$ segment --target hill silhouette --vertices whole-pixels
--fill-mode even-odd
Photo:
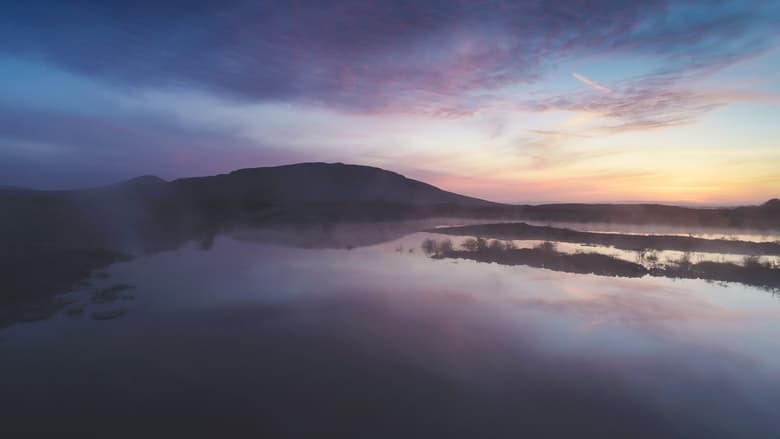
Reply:
[[[441,204],[453,204],[467,206],[485,206],[497,204],[445,191],[429,184],[407,178],[397,173],[374,167],[344,164],[304,163],[274,167],[242,169],[218,176],[181,179],[171,183],[179,194],[187,194],[201,200],[241,200],[252,203],[289,204],[312,203],[381,202],[420,205]]]

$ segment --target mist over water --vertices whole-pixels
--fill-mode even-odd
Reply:
[[[123,437],[160,434],[203,436],[242,434],[281,436],[324,435],[387,437],[411,436],[486,437],[614,435],[636,437],[771,437],[780,427],[775,413],[780,399],[780,300],[768,291],[733,283],[720,285],[698,280],[651,277],[627,278],[564,273],[551,270],[427,256],[421,249],[422,241],[444,235],[416,231],[443,224],[441,219],[422,222],[338,225],[241,230],[116,264],[91,277],[91,285],[65,295],[84,308],[83,315],[58,314],[47,320],[17,324],[0,331],[0,355],[3,359],[0,406],[11,422],[4,425],[39,434],[62,431]],[[132,286],[129,300],[95,301],[95,291],[118,285]],[[116,309],[118,303],[128,312],[113,319],[95,320],[90,313]],[[44,412],[51,423],[28,422]]]

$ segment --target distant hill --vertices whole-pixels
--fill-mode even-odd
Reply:
[[[762,210],[774,212],[780,214],[780,199],[775,198],[768,201],[760,206]]]
[[[739,228],[780,229],[780,209],[775,199],[759,206],[745,206],[729,208],[699,208],[654,204],[555,204],[514,206],[513,216],[522,219],[538,221],[557,221],[591,223],[656,224],[696,227]]]
[[[445,191],[426,183],[407,178],[397,173],[373,167],[335,163],[303,163],[283,166],[243,169],[216,176],[181,179],[171,182],[177,192],[198,198],[213,200],[243,200],[247,202],[277,204],[326,203],[352,203],[379,202],[416,205],[449,204],[465,206],[488,206],[494,203]]]

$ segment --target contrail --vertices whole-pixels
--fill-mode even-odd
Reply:
[[[576,72],[573,72],[572,75],[574,78],[595,89],[604,93],[610,93],[612,90],[595,81],[592,80]]]

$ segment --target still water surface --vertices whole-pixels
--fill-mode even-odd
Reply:
[[[4,420],[0,429],[29,437],[51,433],[89,437],[157,437],[161,435],[225,437],[523,437],[779,437],[780,421],[780,300],[769,292],[735,284],[721,286],[702,281],[655,278],[628,279],[562,273],[541,269],[424,257],[418,244],[434,234],[416,233],[358,248],[305,248],[238,236],[219,236],[206,246],[196,244],[110,266],[107,278],[94,278],[96,287],[131,283],[133,299],[109,304],[89,304],[81,317],[61,315],[47,321],[19,324],[0,331],[0,404]],[[127,314],[113,320],[91,320],[90,311],[127,307]],[[70,294],[85,303],[87,290]]]

